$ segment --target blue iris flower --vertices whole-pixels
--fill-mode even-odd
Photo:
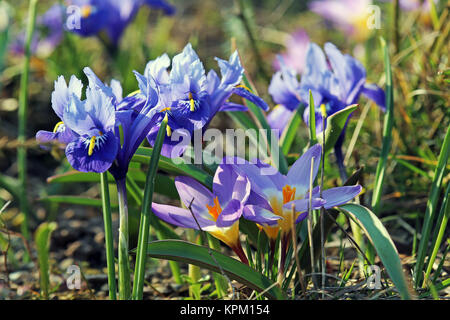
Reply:
[[[145,0],[69,0],[68,4],[80,7],[80,28],[72,30],[82,36],[89,36],[96,35],[101,31],[105,30],[112,44],[117,45],[126,27],[132,22],[140,8],[144,5],[158,9],[162,9],[166,14],[171,15],[175,13],[175,8],[166,2],[161,0],[157,1]]]
[[[55,82],[54,89],[51,96],[51,104],[54,111],[61,121],[57,123],[52,131],[41,130],[37,132],[36,137],[37,141],[43,144],[54,141],[58,142],[64,147],[73,140],[76,133],[72,132],[72,130],[67,127],[64,120],[64,109],[69,105],[72,95],[80,98],[83,85],[81,81],[74,76],[71,77],[68,86],[63,76],[59,76]]]
[[[315,107],[316,130],[318,134],[324,130],[322,115],[320,111],[320,105],[325,105],[327,117],[349,106],[358,102],[361,94],[372,100],[379,106],[381,110],[385,111],[385,95],[384,90],[373,84],[366,83],[366,70],[359,61],[347,54],[342,54],[334,44],[328,42],[324,46],[325,55],[320,46],[310,42],[306,56],[306,68],[299,83],[296,73],[285,66],[273,76],[269,89],[269,92],[275,102],[279,104],[269,115],[269,123],[272,127],[282,129],[286,126],[293,112],[301,103],[308,105],[310,89],[314,99]],[[345,135],[345,128],[334,147],[339,167],[343,168],[343,158],[341,149]],[[304,120],[308,125],[309,117],[309,108],[305,108],[303,115]]]
[[[246,110],[246,106],[226,101],[234,94],[241,96],[259,106],[264,110],[268,110],[268,105],[260,98],[252,93],[246,88],[240,84],[244,70],[241,65],[237,52],[233,53],[228,61],[216,58],[218,62],[222,77],[221,79],[213,70],[206,74],[203,64],[190,44],[187,44],[181,53],[175,56],[172,60],[165,54],[149,62],[146,67],[143,75],[135,72],[138,79],[140,89],[142,96],[141,101],[146,95],[143,91],[150,80],[156,83],[159,99],[155,116],[155,126],[151,128],[148,137],[149,144],[154,145],[161,121],[167,116],[168,120],[167,132],[161,155],[169,157],[177,157],[182,155],[190,141],[190,137],[195,130],[205,130],[212,119],[219,111],[227,111]],[[167,70],[172,63],[170,74]],[[171,136],[173,132],[177,132],[175,136]]]
[[[55,89],[52,95],[52,106],[55,112],[62,121],[55,126],[55,132],[39,131],[36,136],[37,140],[42,143],[56,140],[65,146],[66,157],[74,169],[84,172],[104,172],[108,169],[118,181],[125,178],[132,157],[154,124],[153,117],[157,111],[156,105],[158,100],[155,82],[150,80],[145,86],[141,88],[145,95],[141,93],[122,98],[122,87],[118,81],[112,80],[109,86],[104,84],[91,69],[86,67],[84,70],[89,82],[86,92],[86,100],[81,100],[83,85],[76,77],[72,76],[68,86],[61,75],[55,83]]]

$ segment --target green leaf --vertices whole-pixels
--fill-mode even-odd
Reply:
[[[153,195],[155,187],[156,175],[157,170],[162,148],[166,134],[166,130],[168,119],[167,113],[160,126],[154,146],[153,152],[149,162],[149,168],[147,172],[142,205],[139,229],[135,270],[132,297],[136,300],[142,300],[144,283],[145,271],[147,256],[147,247],[149,234],[151,213],[152,213],[151,206],[152,208]]]
[[[388,273],[390,277],[403,299],[412,299],[412,295],[410,291],[410,286],[406,279],[405,275],[402,269],[402,265],[396,247],[382,223],[375,214],[368,209],[358,204],[346,204],[339,207],[340,210],[350,215],[353,219],[358,221],[373,245]]]
[[[355,104],[347,107],[337,112],[326,118],[327,123],[327,127],[325,131],[325,140],[326,142],[324,148],[324,152],[327,153],[332,150],[345,126],[345,124],[350,114],[355,111],[359,105]],[[317,138],[318,142],[323,145],[323,136],[321,133]]]
[[[98,207],[102,207],[102,200],[100,199],[91,198],[79,196],[59,195],[51,195],[53,196],[48,196],[40,198],[39,200],[42,201],[47,201],[53,203],[62,203],[78,205],[89,206]],[[117,208],[118,204],[112,204],[112,208]]]
[[[381,197],[383,184],[388,157],[392,139],[392,130],[394,123],[394,113],[392,73],[389,56],[388,48],[384,39],[380,38],[384,53],[384,57],[386,80],[386,112],[384,118],[382,148],[379,161],[378,162],[375,177],[375,185],[372,198],[372,202],[371,204],[374,211],[377,215],[380,208]]]
[[[49,282],[49,257],[50,237],[52,232],[57,228],[57,224],[54,222],[45,222],[40,225],[36,231],[35,236],[35,241],[37,249],[39,265],[41,293],[44,298],[48,300]]]
[[[295,139],[298,129],[302,121],[302,116],[300,112],[300,108],[298,108],[294,111],[292,116],[289,122],[287,127],[283,132],[282,136],[280,138],[280,143],[282,147],[283,154],[286,155],[289,153],[292,144]]]
[[[311,90],[309,90],[309,130],[310,146],[312,146],[316,144],[317,143],[316,130],[315,109],[315,106],[313,96]]]
[[[46,179],[48,183],[98,183],[99,179],[97,174],[92,172],[86,173],[73,170],[65,173],[52,176]],[[165,195],[173,199],[177,199],[178,195],[173,179],[165,175],[159,174],[156,177],[156,189],[159,194]],[[129,168],[127,176],[131,178],[136,182],[145,183],[146,176],[144,172],[138,168]],[[108,171],[108,181],[114,181],[113,177]]]
[[[421,238],[417,255],[417,260],[414,272],[415,278],[415,283],[416,287],[419,286],[422,279],[422,276],[426,254],[429,248],[429,239],[432,226],[435,224],[434,219],[436,215],[437,205],[439,198],[440,190],[446,167],[450,153],[450,126],[447,130],[443,145],[442,145],[437,165],[435,169],[434,176],[429,195],[427,203],[423,225],[421,234],[422,238]]]
[[[206,172],[202,169],[192,164],[180,163],[180,164],[173,162],[177,160],[175,160],[162,156],[161,156],[158,163],[158,168],[168,173],[176,175],[184,175],[189,176],[195,179],[211,189],[212,185],[213,177]],[[139,147],[131,161],[133,161],[148,164],[150,160],[152,153],[152,149],[144,147]]]
[[[148,255],[153,258],[173,260],[198,266],[216,272],[220,272],[217,262],[224,272],[229,278],[237,281],[259,292],[261,292],[272,287],[263,294],[270,299],[287,299],[281,290],[278,285],[274,285],[274,282],[241,262],[217,251],[211,249],[211,253],[214,257],[214,259],[209,255],[208,248],[183,241],[177,240],[163,240],[159,241],[150,242],[148,246]]]

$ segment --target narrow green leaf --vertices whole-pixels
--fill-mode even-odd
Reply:
[[[52,176],[46,179],[48,183],[94,183],[98,182],[98,174],[91,172],[81,172],[73,170],[65,173]],[[160,194],[170,197],[172,199],[178,199],[178,194],[173,179],[166,175],[161,174],[157,174],[155,183],[157,192]],[[136,182],[141,183],[145,183],[146,175],[141,169],[135,168],[129,168],[127,176],[131,178]],[[113,176],[108,172],[108,181],[114,181]]]
[[[434,176],[426,206],[425,217],[423,224],[415,268],[414,272],[415,282],[415,286],[417,287],[421,285],[422,276],[426,254],[429,248],[429,242],[431,229],[434,224],[434,219],[436,212],[437,203],[439,198],[440,190],[446,167],[450,153],[450,126],[447,130],[443,145],[442,145],[438,161],[434,174]]]
[[[284,130],[282,135],[280,139],[280,143],[282,147],[283,154],[286,155],[289,153],[290,149],[298,131],[298,129],[302,121],[302,116],[300,112],[300,108],[298,108],[294,111],[286,129]]]
[[[386,112],[384,117],[383,134],[383,139],[381,152],[375,175],[375,185],[372,198],[372,202],[371,204],[374,211],[377,215],[379,213],[382,191],[383,184],[388,157],[392,139],[392,131],[394,124],[394,114],[393,91],[392,72],[390,62],[388,46],[383,38],[380,38],[384,54],[384,58],[386,81],[386,87],[385,91],[386,97]]]
[[[338,139],[341,133],[344,128],[348,118],[352,112],[353,112],[358,108],[358,104],[354,104],[347,107],[327,117],[327,127],[325,131],[325,140],[326,142],[324,148],[324,152],[325,154],[332,150]],[[317,138],[318,142],[323,145],[322,140],[323,142],[323,136],[321,133]]]
[[[148,246],[148,255],[153,258],[173,260],[191,264],[216,272],[220,272],[217,262],[228,277],[241,283],[259,292],[267,290],[264,295],[271,299],[287,299],[277,284],[276,285],[269,279],[241,262],[217,251],[210,249],[214,259],[209,255],[208,248],[183,241],[177,240],[165,240],[150,242]]]
[[[52,232],[57,228],[57,224],[54,222],[43,222],[37,229],[35,235],[35,240],[38,256],[39,267],[40,275],[40,284],[41,294],[44,299],[48,299],[49,285],[49,257],[50,237]]]
[[[59,195],[53,195],[51,196],[43,197],[38,200],[43,201],[47,201],[53,203],[63,203],[77,205],[89,206],[96,207],[102,207],[102,200],[100,199],[91,198],[79,196]],[[117,208],[118,204],[113,204],[112,207]]]
[[[152,213],[151,209],[153,197],[153,193],[155,186],[156,174],[163,144],[166,135],[167,119],[167,114],[160,126],[155,143],[152,155],[150,159],[146,180],[141,212],[136,261],[132,297],[136,300],[142,300],[143,296],[143,291],[147,254],[147,247],[149,235],[151,213]]]
[[[390,277],[403,299],[412,299],[412,296],[409,284],[406,279],[397,250],[389,234],[382,223],[375,214],[368,209],[358,204],[346,204],[338,208],[349,215],[354,219],[358,221],[377,252]]]
[[[315,109],[315,108],[313,96],[311,90],[309,90],[309,130],[310,146],[312,146],[316,144],[317,143],[316,130]]]
[[[188,164],[182,163],[179,164],[174,162],[175,161],[161,155],[158,165],[159,169],[171,174],[180,175],[184,175],[189,176],[195,179],[211,189],[212,185],[213,177],[203,170],[192,164]],[[144,147],[139,147],[134,156],[132,161],[148,164],[150,158],[152,154],[152,149]]]

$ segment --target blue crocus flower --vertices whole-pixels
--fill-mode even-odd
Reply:
[[[247,107],[238,104],[226,102],[235,93],[253,102],[265,110],[269,109],[267,104],[260,98],[253,94],[246,88],[239,85],[242,79],[243,70],[236,51],[231,57],[229,61],[222,60],[217,58],[222,76],[221,80],[212,69],[206,76],[203,64],[190,44],[187,44],[181,53],[172,58],[172,68],[170,74],[167,70],[171,63],[169,57],[165,54],[149,62],[146,67],[143,75],[135,72],[138,79],[141,97],[141,104],[146,94],[145,89],[149,81],[155,81],[159,97],[155,119],[155,126],[151,128],[148,138],[149,144],[154,145],[161,121],[167,116],[168,120],[166,137],[162,149],[162,155],[173,158],[182,155],[191,139],[194,130],[204,130],[218,111],[228,111],[243,110]],[[176,131],[176,137],[171,134]],[[136,106],[141,105],[136,102]]]

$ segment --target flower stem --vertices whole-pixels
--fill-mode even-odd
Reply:
[[[101,180],[102,205],[103,209],[103,213],[105,236],[106,255],[107,261],[108,278],[109,296],[111,300],[116,300],[116,284],[115,273],[114,252],[114,248],[112,228],[112,221],[111,214],[110,199],[108,185],[108,179],[107,172],[105,172],[100,174]]]
[[[116,180],[117,186],[118,195],[119,213],[119,235],[118,252],[119,274],[119,300],[126,300],[130,299],[131,295],[131,285],[128,248],[128,209],[127,204],[126,179]]]
[[[22,232],[25,238],[29,239],[29,210],[27,201],[26,180],[27,163],[26,158],[27,154],[27,150],[24,145],[26,138],[27,117],[28,101],[28,88],[29,72],[31,53],[31,42],[35,26],[37,0],[31,0],[29,4],[28,19],[28,23],[26,33],[26,38],[24,51],[25,53],[25,58],[20,83],[19,103],[18,114],[18,136],[19,146],[17,150],[17,159],[18,175],[20,186],[19,199],[21,212],[25,216],[22,225]]]

